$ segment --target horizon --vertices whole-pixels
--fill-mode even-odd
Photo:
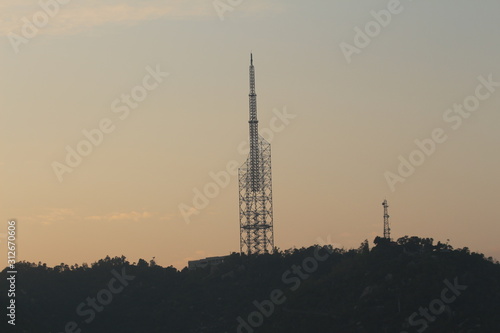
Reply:
[[[334,250],[338,250],[347,252],[354,251],[358,253],[367,240],[370,251],[377,247],[375,243],[366,239],[361,242],[358,247],[349,248],[339,247],[335,243],[331,244],[327,243],[319,244],[320,242],[299,248],[293,247],[286,249],[275,248],[276,251],[258,254],[249,254],[237,251],[225,255],[194,259],[187,262],[184,267],[176,267],[172,265],[161,265],[156,262],[155,257],[151,258],[139,258],[135,261],[128,260],[130,259],[122,255],[112,256],[108,255],[102,258],[97,259],[93,262],[71,263],[61,263],[52,266],[42,262],[36,262],[24,261],[22,262],[40,265],[40,264],[45,265],[49,268],[55,268],[63,264],[69,267],[75,266],[82,267],[86,264],[90,269],[94,264],[98,264],[102,260],[119,258],[122,259],[130,265],[137,266],[141,261],[146,262],[149,267],[153,261],[155,266],[166,268],[172,267],[179,271],[186,269],[189,269],[189,264],[209,259],[214,259],[225,258],[233,255],[248,256],[248,257],[266,255],[273,255],[277,253],[286,253],[290,250],[298,250],[307,249],[313,247],[320,247],[322,248],[330,246]],[[454,248],[453,245],[448,242],[443,243],[441,240],[432,239],[434,247],[437,247],[439,242],[443,246],[451,247],[452,252],[467,249],[471,255],[477,254],[483,256],[484,260],[491,261],[491,262],[499,265],[500,261],[495,258],[486,256],[483,253],[477,252],[472,249],[466,247],[462,248]],[[404,247],[404,245],[398,244],[398,240],[403,239],[406,237],[410,239],[415,237],[421,240],[426,240],[429,238],[423,238],[416,236],[411,236],[407,235],[401,237],[396,240],[392,239],[388,242]],[[9,271],[9,266],[5,266],[0,272],[5,270]],[[384,237],[377,236],[374,240],[379,238],[384,241]],[[384,247],[387,245],[377,245]]]

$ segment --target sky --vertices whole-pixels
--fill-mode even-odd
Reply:
[[[99,0],[1,0],[0,11],[0,242],[5,244],[8,220],[17,220],[16,248],[17,260],[58,264],[91,263],[106,256],[126,256],[130,262],[153,259],[162,266],[186,267],[187,261],[239,251],[238,189],[234,166],[245,162],[248,133],[248,68],[251,51],[254,58],[260,134],[272,143],[272,160],[275,246],[284,249],[328,243],[349,249],[383,234],[383,199],[388,200],[392,237],[413,236],[428,237],[500,259],[500,214],[498,208],[500,181],[500,85],[499,2],[495,0],[390,1],[206,0]]]

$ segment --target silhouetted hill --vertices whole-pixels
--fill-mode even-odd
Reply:
[[[2,315],[2,332],[10,331],[35,333],[84,332],[100,333],[129,332],[217,332],[266,332],[270,333],[297,332],[500,332],[500,264],[466,249],[453,249],[450,245],[416,237],[404,237],[393,243],[379,237],[375,239],[376,246],[370,250],[366,240],[359,249],[347,250],[317,245],[306,248],[278,251],[271,255],[251,256],[232,254],[222,264],[192,271],[159,266],[141,259],[137,264],[130,264],[125,257],[105,258],[91,265],[71,266],[63,264],[53,267],[25,262],[17,263],[16,314],[16,330],[6,323],[6,315]],[[2,308],[6,309],[7,274],[5,269],[0,275]]]

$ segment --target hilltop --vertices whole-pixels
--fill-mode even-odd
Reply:
[[[51,268],[42,263],[21,262],[17,264],[16,332],[75,332],[111,333],[116,332],[245,332],[281,333],[287,332],[500,332],[500,264],[466,248],[454,249],[451,245],[424,238],[406,236],[393,242],[377,237],[372,249],[366,240],[356,249],[348,250],[316,245],[307,248],[280,250],[268,255],[250,256],[233,253],[219,265],[193,270],[159,266],[152,260],[130,264],[125,257],[104,258],[90,265],[59,265]],[[7,274],[5,269],[0,275],[1,290],[5,290]],[[6,305],[6,295],[1,294],[2,309]]]

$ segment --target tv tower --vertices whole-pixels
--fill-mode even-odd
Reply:
[[[238,170],[239,187],[239,207],[240,229],[240,252],[248,254],[260,254],[273,252],[274,246],[273,221],[272,186],[271,157],[271,146],[258,132],[257,105],[255,87],[255,72],[253,64],[253,55],[251,54],[249,73],[250,79],[249,108],[249,139],[250,149],[248,157],[246,161]]]
[[[381,204],[384,206],[384,235],[383,237],[389,240],[391,239],[390,236],[390,227],[389,223],[388,206],[387,200],[383,200],[385,201]]]

